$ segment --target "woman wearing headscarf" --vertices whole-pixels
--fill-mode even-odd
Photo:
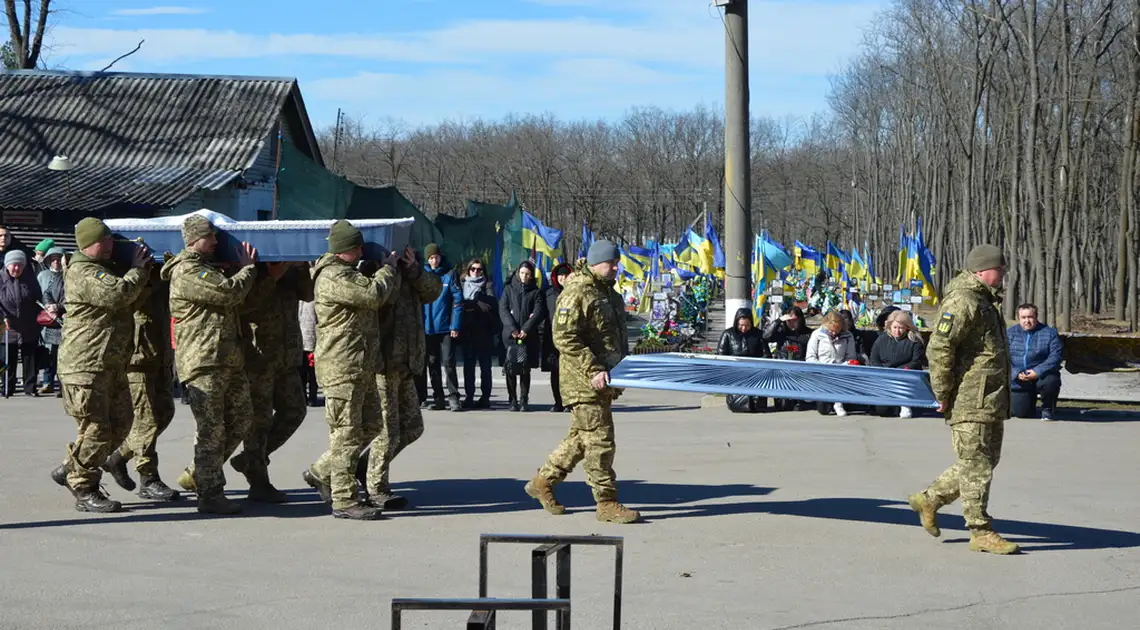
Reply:
[[[6,369],[4,375],[4,397],[10,397],[15,391],[17,362],[22,360],[24,393],[29,396],[39,396],[36,386],[36,351],[39,344],[40,325],[36,322],[42,300],[42,293],[36,280],[31,273],[25,273],[28,266],[27,258],[23,251],[14,249],[6,252],[4,256],[4,269],[0,274],[0,314],[5,322],[6,336]]]
[[[922,338],[915,328],[910,314],[904,311],[897,310],[889,314],[885,324],[885,331],[878,337],[872,349],[868,365],[872,366],[913,370],[923,370],[926,358],[925,349]],[[883,416],[894,416],[897,412],[901,418],[912,418],[912,410],[908,407],[895,408],[889,407],[877,407],[876,412]]]
[[[756,358],[770,358],[768,344],[764,339],[762,332],[754,326],[752,311],[747,308],[741,308],[736,313],[731,326],[722,333],[717,348],[717,355]],[[729,395],[726,402],[732,412],[755,412],[767,409],[767,397],[735,395]]]
[[[37,275],[37,282],[42,292],[44,310],[56,317],[58,323],[64,312],[63,249],[58,247],[52,247],[46,251],[43,261],[44,269]],[[39,391],[42,394],[53,394],[57,368],[58,351],[62,338],[62,327],[58,324],[42,328],[41,339],[45,348],[42,385]]]
[[[539,335],[540,327],[546,316],[545,301],[535,279],[535,268],[533,262],[525,261],[519,265],[510,282],[505,288],[499,304],[499,312],[502,323],[502,339],[507,351],[505,370],[511,411],[529,411],[530,369],[538,366],[541,343]],[[522,389],[518,392],[518,385],[521,380]]]
[[[465,400],[463,407],[484,409],[490,407],[490,397],[492,386],[491,358],[494,345],[493,341],[498,325],[498,306],[491,283],[487,279],[487,267],[481,259],[473,259],[466,265],[461,282],[461,328],[463,332],[459,337],[463,358]],[[474,397],[476,388],[475,377],[476,364],[478,364],[480,398],[476,401]]]
[[[551,373],[551,387],[554,400],[554,404],[550,411],[555,412],[568,411],[563,405],[560,389],[559,370],[559,354],[553,343],[553,332],[554,320],[550,315],[557,312],[556,308],[557,300],[561,294],[565,283],[573,272],[572,266],[566,263],[559,263],[550,273],[550,283],[545,292],[547,320],[543,336],[543,369]]]
[[[775,343],[777,348],[774,358],[786,360],[805,360],[808,342],[813,331],[806,325],[805,316],[801,308],[797,306],[791,306],[782,316],[771,321],[765,328],[763,332],[763,338],[766,343]],[[788,411],[798,408],[802,410],[807,408],[807,404],[801,401],[780,399],[774,399],[774,404],[777,410]]]

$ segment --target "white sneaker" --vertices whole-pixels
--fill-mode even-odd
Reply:
[[[847,411],[842,403],[834,403],[833,407],[835,414],[839,417],[844,417],[847,415]]]
[[[908,419],[913,417],[911,408],[907,407],[901,407],[900,412],[900,418]]]

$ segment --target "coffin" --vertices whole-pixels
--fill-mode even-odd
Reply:
[[[707,393],[746,395],[818,402],[833,402],[891,407],[938,408],[927,373],[923,371],[813,363],[794,361],[672,353],[627,356],[610,373],[610,386],[624,388],[642,388]]]
[[[218,232],[217,260],[224,262],[237,260],[236,251],[239,243],[247,242],[257,249],[258,260],[266,262],[305,261],[315,260],[328,251],[327,233],[334,221],[234,221],[228,217],[208,210],[200,210],[194,213],[210,220]],[[108,219],[106,223],[116,238],[114,259],[128,263],[133,255],[134,242],[142,242],[154,252],[156,258],[161,258],[164,252],[179,253],[184,247],[181,234],[181,226],[187,215],[146,219]],[[353,225],[360,229],[364,238],[364,258],[368,260],[382,260],[391,251],[400,251],[408,245],[414,218],[352,220]]]

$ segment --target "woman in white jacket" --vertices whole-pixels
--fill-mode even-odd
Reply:
[[[807,345],[806,361],[811,362],[834,364],[843,364],[860,360],[856,343],[851,332],[846,330],[845,324],[840,314],[835,311],[830,311],[824,316],[822,326],[812,334]],[[831,405],[822,402],[819,406],[820,413],[826,415],[829,406],[833,409],[836,415],[842,417],[848,415],[843,403],[835,403]]]

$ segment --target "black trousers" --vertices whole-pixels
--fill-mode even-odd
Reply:
[[[417,392],[422,403],[428,399],[427,382],[429,378],[432,390],[432,397],[437,404],[442,404],[444,400],[444,385],[446,385],[447,399],[458,400],[458,382],[454,349],[456,340],[451,339],[450,333],[439,334],[426,336],[426,358],[424,371],[416,381]],[[441,382],[441,367],[446,378],[445,382]]]
[[[560,390],[560,381],[559,358],[557,354],[552,358],[550,375],[551,387],[555,406],[563,406]]]
[[[1032,418],[1036,416],[1036,399],[1040,395],[1042,408],[1051,411],[1055,409],[1061,386],[1060,373],[1050,373],[1040,377],[1037,381],[1020,383],[1021,391],[1015,390],[1011,392],[1011,416],[1019,418]]]
[[[302,351],[302,362],[299,368],[303,389],[306,399],[311,406],[316,405],[317,401],[318,383],[316,378],[315,369],[309,362],[309,353]]]
[[[492,364],[493,342],[492,333],[461,333],[459,340],[461,344],[464,361],[464,389],[467,400],[473,399],[476,389],[475,375],[477,366],[479,371],[479,382],[480,398],[489,399],[492,389]]]
[[[17,374],[17,365],[22,363],[22,381],[25,393],[31,394],[36,391],[37,371],[36,364],[37,342],[29,343],[8,343],[6,349],[6,369],[4,375],[4,396],[10,396],[15,393]]]

